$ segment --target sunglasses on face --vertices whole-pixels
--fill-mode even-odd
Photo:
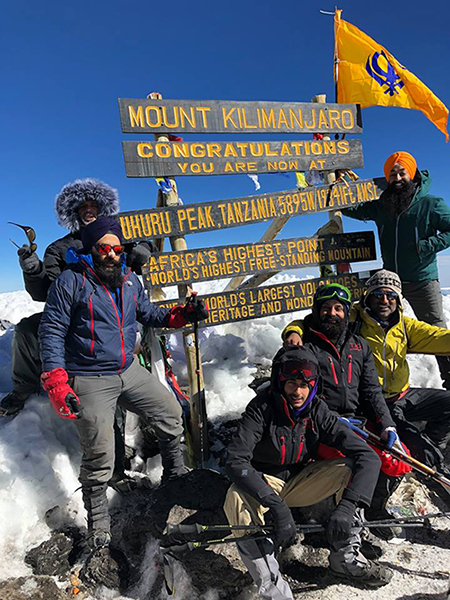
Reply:
[[[386,297],[389,301],[396,300],[397,300],[399,296],[396,292],[392,291],[385,292],[380,290],[376,290],[370,293],[375,298],[379,300],[386,296]]]
[[[97,251],[100,255],[107,255],[112,251],[118,256],[122,254],[125,248],[121,245],[112,245],[104,243],[99,243],[94,246]]]

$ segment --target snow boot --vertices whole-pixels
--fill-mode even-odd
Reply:
[[[89,486],[82,485],[82,491],[83,501],[87,514],[88,532],[99,531],[110,532],[110,517],[108,507],[108,502],[106,492],[107,488],[107,484],[98,484],[98,485],[87,487]]]
[[[169,440],[159,440],[159,444],[163,468],[163,473],[161,483],[164,484],[171,480],[188,473],[189,469],[184,463],[181,441],[182,436],[181,435]]]
[[[350,529],[350,534],[347,539],[341,541],[333,542],[330,549],[329,563],[333,574],[350,582],[369,587],[380,587],[389,583],[393,575],[392,570],[381,565],[366,558],[361,551],[362,544],[361,539],[362,527],[355,526]],[[359,518],[358,514],[355,520]]]

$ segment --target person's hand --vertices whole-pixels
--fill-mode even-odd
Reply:
[[[396,428],[392,427],[386,427],[382,432],[380,437],[385,443],[386,449],[390,450],[395,447],[399,450],[403,452],[403,448],[399,437],[397,433]]]
[[[151,255],[151,250],[146,244],[142,243],[143,244],[138,244],[130,250],[127,254],[127,265],[130,266],[133,271],[138,274],[142,274],[142,266],[148,262]]]
[[[42,373],[41,380],[44,390],[48,392],[49,398],[54,409],[61,418],[73,420],[82,418],[82,408],[78,397],[68,383],[68,374],[63,368],[56,368],[51,371]]]
[[[187,300],[184,306],[184,316],[185,320],[189,323],[195,323],[207,319],[209,313],[206,305],[204,301],[199,298],[196,294],[192,294]]]
[[[332,513],[328,522],[326,530],[326,537],[330,545],[337,542],[347,539],[350,535],[353,525],[356,508],[355,504],[349,500],[345,499],[342,499]]]
[[[291,346],[303,346],[302,338],[301,337],[298,333],[294,332],[291,332],[285,339],[283,344],[284,348],[288,348]]]
[[[291,512],[285,501],[280,498],[280,502],[271,508],[270,509],[274,524],[274,534],[271,536],[276,550],[280,547],[283,549],[289,547],[294,543],[296,535],[296,525]]]
[[[21,268],[23,272],[27,274],[31,274],[36,273],[40,271],[40,261],[36,253],[32,251],[30,245],[25,244],[17,251],[19,258],[19,263]]]

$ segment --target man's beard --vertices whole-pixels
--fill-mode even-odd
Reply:
[[[121,261],[117,262],[110,258],[102,259],[93,255],[93,260],[96,273],[102,282],[109,288],[114,289],[121,286],[123,281],[122,265]]]
[[[401,187],[397,187],[393,184],[389,185],[383,197],[383,206],[388,213],[393,217],[396,217],[407,209],[410,205],[415,192],[416,186],[413,181],[408,182],[402,182]]]
[[[343,319],[326,315],[320,319],[320,328],[321,332],[325,334],[331,341],[337,341],[345,330],[347,326],[347,319]]]

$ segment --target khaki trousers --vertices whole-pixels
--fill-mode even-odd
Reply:
[[[331,460],[311,462],[297,475],[287,482],[270,475],[264,475],[265,479],[275,492],[283,498],[289,507],[304,507],[316,504],[332,495],[336,495],[336,501],[339,502],[352,474],[350,459],[339,458]],[[229,489],[225,501],[224,510],[230,525],[265,525],[264,514],[268,509],[264,507],[254,498],[241,490],[234,483]],[[249,531],[233,532],[236,537],[252,533]]]

